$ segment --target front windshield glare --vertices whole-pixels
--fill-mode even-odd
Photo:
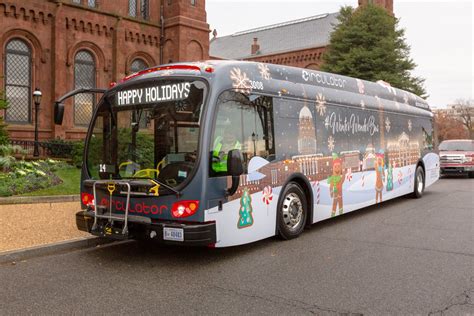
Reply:
[[[88,140],[87,164],[90,175],[95,179],[121,179],[125,178],[138,179],[153,179],[172,187],[178,186],[188,178],[195,167],[197,157],[200,126],[200,119],[206,87],[202,81],[187,82],[170,80],[150,83],[118,91],[106,97],[99,107],[98,113],[93,126],[93,130]],[[151,97],[145,98],[146,93]]]

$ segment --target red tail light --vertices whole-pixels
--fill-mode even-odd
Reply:
[[[182,200],[184,201],[179,201],[173,204],[171,212],[173,217],[178,218],[183,218],[191,216],[197,212],[199,205],[199,201],[197,200]]]
[[[81,193],[81,198],[82,204],[87,205],[85,206],[94,204],[94,196],[91,194],[84,192]]]
[[[120,81],[124,82],[131,79],[141,75],[153,72],[165,70],[188,70],[201,71],[200,67],[193,65],[169,65],[171,66],[158,67],[150,68],[127,76]]]

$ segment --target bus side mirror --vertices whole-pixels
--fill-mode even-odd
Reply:
[[[243,157],[241,151],[237,149],[233,149],[228,152],[227,164],[227,168],[229,175],[234,176],[239,176],[244,173],[243,172]]]
[[[55,102],[54,105],[54,120],[55,124],[60,125],[61,125],[63,121],[64,111],[64,105],[63,103]]]
[[[227,163],[227,168],[228,174],[232,177],[232,181],[231,188],[227,190],[227,195],[229,196],[233,195],[236,191],[239,185],[240,175],[242,175],[244,171],[243,168],[243,157],[241,151],[237,149],[233,149],[228,152]]]

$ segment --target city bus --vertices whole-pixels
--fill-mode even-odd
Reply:
[[[150,68],[128,76],[108,89],[81,89],[70,93],[55,103],[55,122],[60,125],[64,111],[64,100],[79,93],[102,92],[92,117],[85,142],[81,182],[81,209],[76,216],[77,228],[93,235],[117,239],[148,239],[167,244],[224,247],[246,244],[274,236],[289,239],[297,237],[311,224],[405,195],[421,198],[425,189],[439,178],[439,157],[434,148],[433,115],[426,101],[411,93],[392,87],[384,81],[372,82],[324,72],[262,63],[234,61],[207,61],[192,63],[177,63]]]

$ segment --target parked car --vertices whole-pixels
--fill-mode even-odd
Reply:
[[[474,140],[447,140],[442,142],[439,146],[440,163],[441,171],[441,175],[458,174],[468,174],[472,179],[474,176]]]

